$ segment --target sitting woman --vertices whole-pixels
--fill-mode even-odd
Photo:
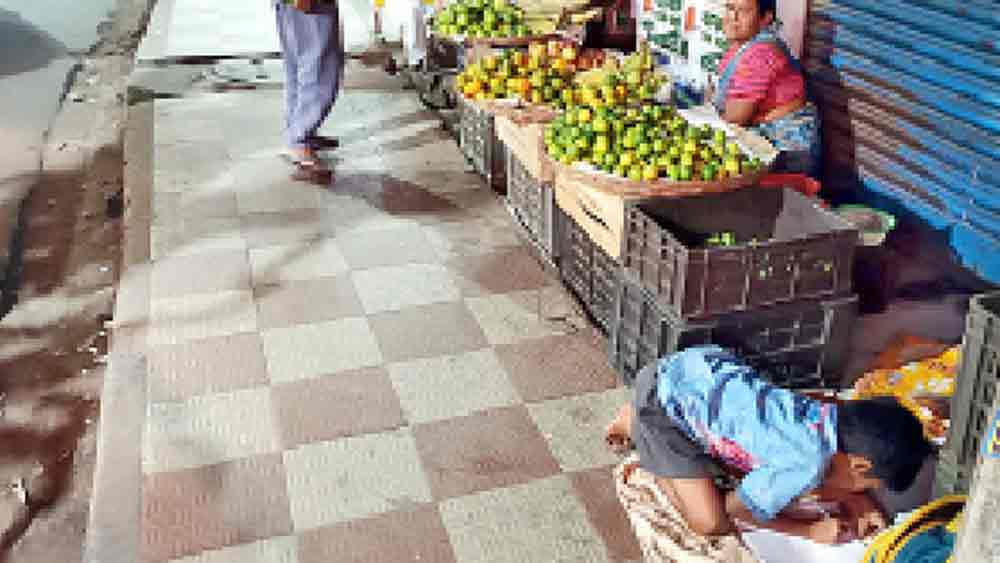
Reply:
[[[815,175],[820,153],[819,118],[817,109],[807,98],[805,83],[799,63],[775,32],[776,0],[726,0],[724,29],[731,46],[720,62],[719,71],[720,76],[714,99],[715,105],[726,121],[747,127],[768,139],[780,153],[775,170]]]

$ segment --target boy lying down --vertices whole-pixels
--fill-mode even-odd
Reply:
[[[824,404],[769,384],[738,358],[720,348],[712,346],[686,349],[642,370],[636,379],[634,403],[624,405],[606,431],[611,446],[635,445],[640,467],[654,476],[656,486],[683,517],[691,531],[704,536],[723,536],[748,525],[832,544],[866,536],[885,525],[881,512],[864,492],[884,485],[894,491],[908,490],[932,449],[917,418],[891,398],[844,403],[840,405]],[[734,491],[722,492],[714,482],[720,468],[743,477]],[[808,518],[791,507],[813,506]]]

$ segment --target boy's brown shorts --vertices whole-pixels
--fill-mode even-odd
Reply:
[[[640,371],[635,381],[633,405],[635,414],[631,430],[631,436],[639,457],[640,467],[658,477],[682,479],[695,478],[714,478],[722,473],[718,465],[704,450],[676,425],[660,404],[657,394],[658,363],[654,362]]]

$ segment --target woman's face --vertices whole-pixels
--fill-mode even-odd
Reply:
[[[757,0],[726,0],[726,7],[723,22],[724,30],[729,41],[739,42],[748,41],[758,34],[762,28],[771,23],[773,15],[769,13],[762,18],[759,14]]]

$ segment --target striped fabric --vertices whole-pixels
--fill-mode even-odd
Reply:
[[[758,102],[754,122],[773,109],[792,102],[805,96],[805,84],[804,79],[784,53],[774,44],[767,42],[749,46],[741,58],[729,84],[728,97]],[[721,75],[738,50],[738,46],[734,46],[729,49],[720,62],[719,71]]]

